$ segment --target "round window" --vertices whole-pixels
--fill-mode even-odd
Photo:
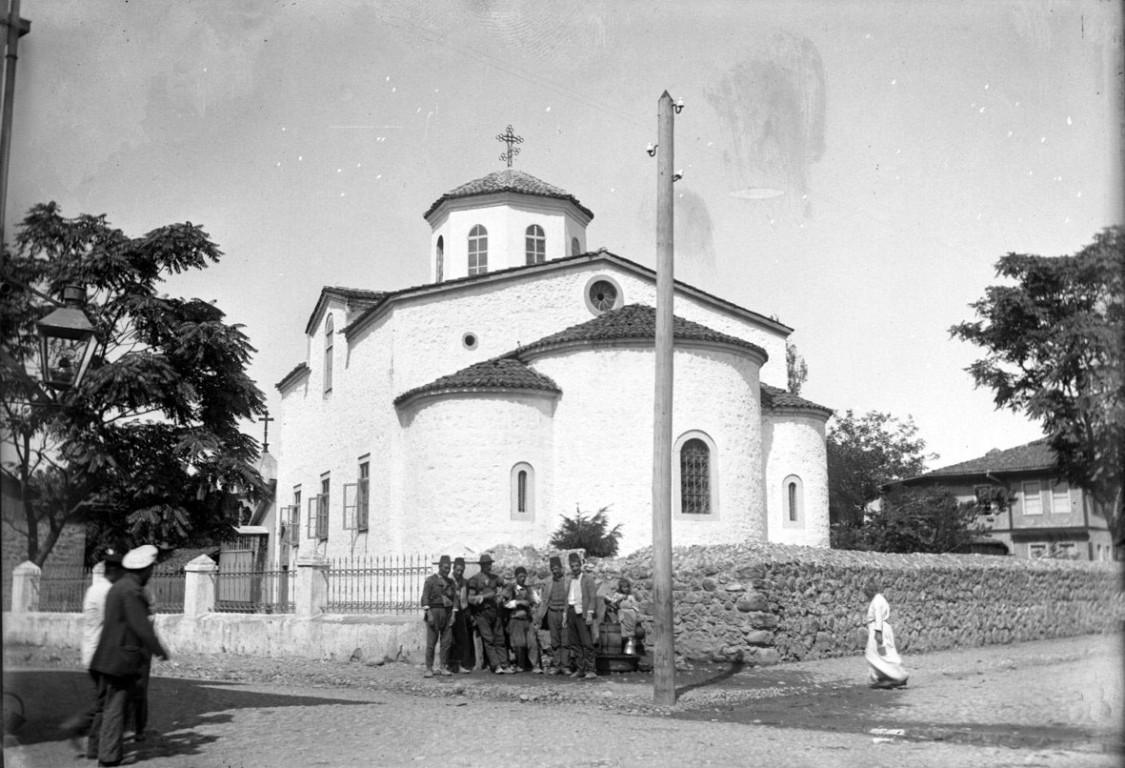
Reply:
[[[475,333],[469,332],[464,334],[462,340],[463,346],[467,349],[472,350],[476,349],[479,343],[479,339]]]
[[[595,281],[589,286],[588,293],[589,302],[592,308],[598,312],[604,312],[613,309],[616,304],[619,293],[617,287],[607,280],[601,279]]]

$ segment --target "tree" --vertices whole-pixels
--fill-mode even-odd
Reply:
[[[1040,422],[1058,461],[1060,473],[1072,484],[1089,493],[1095,512],[1103,516],[1118,543],[1125,541],[1122,506],[1125,429],[1125,385],[1123,379],[1125,340],[1125,227],[1106,228],[1074,256],[1055,257],[1010,253],[997,260],[996,274],[1017,284],[987,287],[984,297],[971,305],[980,319],[951,327],[951,336],[982,346],[987,355],[967,368],[977,386],[993,388],[996,407],[1012,409]]]
[[[67,522],[86,521],[89,533],[102,545],[130,546],[143,541],[166,547],[228,534],[238,494],[257,495],[265,487],[253,464],[258,455],[257,441],[240,433],[237,422],[264,411],[264,396],[245,371],[254,350],[240,326],[223,323],[224,313],[207,301],[157,295],[157,286],[165,277],[217,263],[222,254],[201,228],[188,222],[160,227],[137,239],[109,226],[104,216],[83,215],[67,220],[54,202],[33,207],[18,229],[14,253],[5,263],[5,290],[0,300],[2,419],[5,454],[0,469],[10,483],[18,483],[22,519],[26,523],[28,560],[42,566]],[[89,371],[80,386],[55,394],[28,373],[36,354],[35,322],[53,308],[35,294],[57,294],[68,284],[84,285],[89,293],[85,311],[96,329],[96,347]]]
[[[562,517],[562,522],[549,541],[550,546],[560,550],[584,549],[588,557],[615,557],[618,550],[622,524],[618,524],[610,530],[607,514],[608,507],[602,507],[592,517],[587,517],[577,507],[574,518]]]
[[[786,341],[786,356],[788,391],[795,395],[799,395],[801,388],[808,377],[807,365],[804,360],[799,354],[795,344]]]
[[[986,527],[980,516],[982,510],[976,501],[960,502],[951,492],[930,488],[912,488],[896,487],[883,496],[877,509],[869,512],[863,526],[850,532],[851,539],[847,548],[894,553],[949,553],[968,552],[973,539],[985,532]]]
[[[862,525],[868,503],[880,497],[882,486],[890,482],[924,473],[926,462],[936,457],[925,454],[925,441],[917,436],[917,428],[909,416],[904,423],[886,413],[872,411],[863,416],[857,416],[849,409],[842,417],[836,416],[829,426],[826,439],[830,521],[833,529],[833,546],[837,546],[836,537],[847,538],[847,530]]]

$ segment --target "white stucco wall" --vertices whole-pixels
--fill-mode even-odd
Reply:
[[[482,225],[488,232],[488,272],[526,265],[525,235],[528,227],[536,223],[543,228],[545,237],[545,260],[550,261],[569,255],[571,238],[578,237],[583,252],[585,248],[587,219],[569,201],[506,193],[447,201],[442,212],[431,219],[430,258],[431,281],[437,281],[436,257],[438,238],[442,238],[444,246],[442,281],[468,276],[468,236],[474,226]]]
[[[593,347],[534,359],[533,367],[551,377],[564,390],[555,413],[554,438],[555,483],[548,502],[542,505],[553,517],[552,531],[562,515],[572,516],[577,507],[590,514],[607,505],[611,524],[623,523],[621,551],[627,553],[651,543],[654,368],[653,348]],[[692,429],[706,432],[716,444],[718,468],[717,514],[705,518],[674,516],[673,539],[677,545],[764,540],[765,524],[761,499],[761,464],[757,364],[741,355],[724,351],[678,348],[675,355],[673,430],[675,436]]]
[[[622,288],[621,302],[655,304],[655,287],[649,278],[609,262],[580,260],[549,271],[459,286],[398,301],[347,339],[336,333],[332,393],[323,393],[323,322],[331,313],[338,333],[346,327],[343,302],[331,300],[309,336],[308,374],[285,388],[278,428],[278,506],[291,504],[295,484],[302,490],[300,554],[315,548],[331,557],[378,554],[410,548],[409,543],[434,535],[413,517],[424,503],[416,474],[430,450],[449,453],[425,472],[441,476],[432,487],[445,490],[446,478],[474,477],[468,438],[452,446],[448,437],[470,435],[494,452],[508,450],[512,430],[495,428],[523,411],[500,405],[468,402],[440,405],[411,427],[391,401],[403,392],[593,318],[584,297],[591,278],[609,276]],[[500,508],[507,515],[511,464],[522,459],[534,463],[539,506],[527,537],[544,542],[562,514],[573,514],[576,503],[589,512],[612,503],[610,516],[627,515],[626,552],[651,541],[650,508],[653,364],[649,350],[600,350],[582,355],[539,359],[533,364],[563,387],[552,426],[523,424],[539,441],[548,429],[552,458],[507,457],[490,466],[473,505],[482,509],[486,498],[503,498]],[[675,436],[692,429],[704,430],[719,446],[719,522],[674,521],[677,544],[730,541],[765,535],[758,370],[744,359],[718,361],[724,353],[677,351]],[[767,349],[776,384],[784,384],[784,338],[779,331],[681,294],[675,306],[676,314]],[[343,485],[357,481],[359,458],[366,456],[370,463],[370,533],[347,531],[342,527]],[[327,546],[306,538],[308,499],[318,494],[322,473],[331,474],[331,511]],[[475,349],[466,349],[461,340],[467,331],[479,339]],[[728,518],[727,510],[747,510]],[[430,499],[442,497],[427,487]]]
[[[828,484],[824,418],[793,412],[766,416],[763,425],[763,444],[766,457],[764,482],[768,525],[768,538],[769,542],[825,547],[829,546]],[[784,483],[788,476],[796,476],[800,481],[803,508],[801,524],[795,525],[788,520],[788,501]]]
[[[459,551],[466,547],[478,551],[498,543],[545,545],[553,521],[538,508],[552,484],[552,418],[556,397],[529,393],[493,394],[463,393],[422,399],[402,409],[405,428],[402,441],[401,508],[405,524],[387,543],[396,551]],[[513,519],[511,505],[511,469],[521,461],[533,467],[536,507],[527,519]]]

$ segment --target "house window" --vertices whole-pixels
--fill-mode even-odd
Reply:
[[[1046,543],[1029,543],[1028,550],[1029,559],[1038,559],[1046,556],[1048,548]]]
[[[471,229],[468,239],[468,272],[469,276],[487,273],[488,269],[488,237],[486,228],[481,225],[476,225]]]
[[[369,512],[369,460],[361,460],[359,467],[359,472],[357,500],[357,513],[356,526],[357,530],[362,532],[368,530]]]
[[[308,500],[308,525],[307,536],[318,541],[328,541],[328,522],[330,491],[330,478],[327,474],[321,477],[321,493]]]
[[[511,485],[511,520],[530,520],[534,518],[535,500],[535,476],[534,469],[529,463],[521,462],[513,466],[510,479]]]
[[[1061,559],[1078,559],[1077,543],[1073,542],[1060,542],[1055,545],[1055,550],[1054,557]]]
[[[527,228],[525,235],[525,244],[526,264],[531,265],[545,262],[545,234],[543,228],[538,225],[532,225]]]
[[[574,237],[571,241],[571,255],[575,256],[580,254],[580,244],[578,238]]]
[[[616,281],[606,275],[592,277],[587,283],[584,297],[587,308],[595,317],[605,312],[618,308],[623,305],[623,293]]]
[[[325,327],[324,350],[324,394],[331,393],[332,387],[334,330],[333,318],[331,314],[326,318]]]
[[[1051,512],[1055,514],[1067,514],[1072,511],[1070,502],[1069,485],[1064,481],[1059,481],[1052,487],[1051,504]]]
[[[1041,515],[1043,510],[1040,489],[1040,483],[1037,481],[1022,483],[1023,503],[1023,511],[1024,515]]]
[[[436,282],[442,282],[443,278],[444,250],[444,241],[442,236],[439,236],[437,241],[436,256]]]
[[[684,442],[680,452],[680,476],[681,514],[710,514],[710,452],[706,443],[696,437]]]

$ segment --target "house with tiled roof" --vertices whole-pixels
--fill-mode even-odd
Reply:
[[[564,515],[606,508],[611,525],[622,524],[621,552],[625,554],[651,543],[651,504],[656,276],[652,269],[604,249],[587,249],[587,228],[594,216],[575,196],[522,171],[504,170],[464,184],[437,198],[423,215],[431,230],[426,284],[394,290],[324,287],[305,326],[309,353],[276,385],[281,395],[277,486],[289,557],[373,555],[485,548],[497,544],[544,546]],[[676,282],[674,303],[673,540],[678,545],[767,541],[828,546],[828,499],[824,429],[831,410],[786,392],[785,343],[791,327],[685,283]]]
[[[1023,558],[1062,557],[1086,560],[1113,560],[1113,541],[1105,519],[1097,513],[1088,495],[1082,489],[1072,486],[1060,475],[1055,454],[1045,438],[1005,450],[994,449],[983,456],[898,482],[903,486],[937,488],[948,491],[962,501],[989,499],[992,512],[984,518],[989,527],[986,534],[974,546],[975,551],[1008,554]],[[1006,499],[1007,503],[990,501],[997,498]]]

